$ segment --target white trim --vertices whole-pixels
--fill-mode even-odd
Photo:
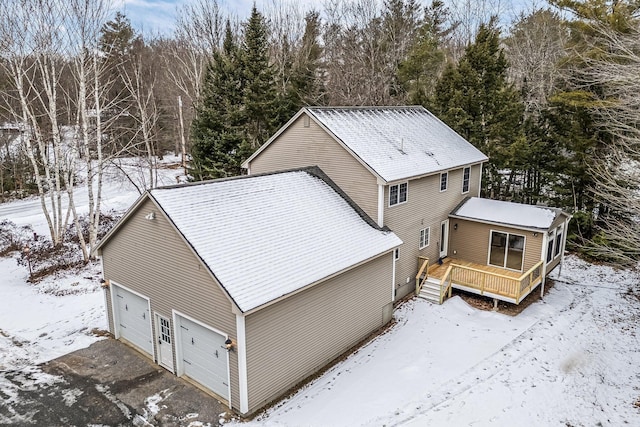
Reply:
[[[483,174],[483,163],[480,163],[480,168],[478,186],[478,192],[477,197],[481,197],[482,178]]]
[[[107,328],[115,337],[115,331],[111,330],[109,322],[108,307],[108,303],[110,296],[111,286],[103,287],[105,316],[107,317]],[[100,257],[101,271],[102,275],[102,279],[106,281],[107,279],[105,278],[103,257],[101,255]],[[113,326],[115,330],[115,319],[114,319]],[[113,310],[113,299],[111,296],[112,306]]]
[[[392,256],[392,282],[391,297],[391,301],[394,302],[395,300],[395,292],[396,272],[396,262],[395,251],[399,249],[397,248],[391,252]]]
[[[230,337],[225,333],[213,327],[195,319],[177,310],[172,309],[172,313],[174,328],[174,339],[176,342],[175,349],[176,347],[176,375],[180,376],[184,375],[184,369],[182,348],[179,344],[180,340],[177,317],[181,317],[224,337],[226,341]],[[229,352],[226,350],[227,362],[227,381],[228,387],[227,391],[228,393],[227,397],[228,407],[231,408],[231,386],[230,375]],[[215,393],[215,391],[210,389],[203,384],[202,386],[210,390]],[[226,396],[219,396],[223,398]]]
[[[544,234],[547,235],[547,248],[545,252],[545,259],[544,257],[545,264],[548,264],[554,261],[554,259],[555,259],[553,255],[555,247],[556,228],[554,228],[549,230]],[[549,253],[548,246],[550,242],[551,244],[551,257],[549,260]],[[548,239],[551,238],[551,240]]]
[[[553,260],[556,260],[562,254],[562,250],[557,248],[562,248],[563,246],[564,234],[564,223],[561,224],[557,226],[555,230]],[[560,244],[558,245],[557,239],[559,231],[561,233],[562,233],[560,237],[561,237]]]
[[[149,313],[149,331],[151,335],[151,341],[152,353],[150,354],[151,358],[155,361],[155,356],[156,352],[152,320],[152,314],[150,302],[150,298],[125,286],[124,286],[110,280],[111,299],[112,305],[112,311],[114,327],[114,331],[111,331],[114,333],[115,339],[120,339],[119,329],[117,326],[119,323],[119,319],[117,313],[115,301],[115,292],[114,287],[118,287],[133,294],[142,298],[146,300]],[[148,354],[147,351],[139,347],[135,343],[131,343],[143,351]]]
[[[421,250],[429,246],[430,245],[431,235],[430,230],[430,226],[423,228],[420,231],[420,235],[419,250]],[[424,231],[426,230],[428,231],[426,244],[422,245],[423,241],[422,242],[423,231]]]
[[[247,175],[251,175],[251,169],[249,165],[248,165],[246,169],[247,169]]]
[[[438,185],[441,193],[447,191],[449,182],[449,171],[444,171],[446,172],[441,172],[439,176],[439,183]],[[446,175],[446,184],[444,189],[442,189],[442,179],[443,175]]]
[[[246,414],[249,410],[248,393],[248,378],[247,369],[246,346],[246,332],[245,319],[244,315],[236,314],[236,326],[237,340],[236,347],[238,363],[239,387],[240,413]]]
[[[384,210],[385,206],[384,201],[384,185],[382,184],[378,184],[378,199],[377,210],[378,208],[377,217],[377,223],[379,227],[383,227],[384,219]]]
[[[500,230],[490,229],[488,250],[487,261],[487,265],[505,269],[505,270],[523,272],[524,270],[524,264],[527,245],[527,236],[515,233]],[[507,260],[509,244],[509,236],[512,235],[523,237],[524,241],[523,244],[521,265],[520,269],[513,269],[507,267]],[[491,263],[491,259],[492,237],[494,232],[498,233],[507,234],[505,252],[502,267]]]
[[[471,186],[471,166],[466,166],[462,168],[462,194],[466,194],[469,193]],[[468,184],[467,182],[468,187],[467,191],[464,191],[464,174],[466,169],[470,170],[469,171]]]
[[[543,233],[542,252],[542,271],[541,294],[541,298],[542,298],[544,294],[544,290],[546,279],[546,269],[547,265],[546,260],[546,256],[548,235],[547,231]]]
[[[393,207],[404,204],[408,202],[408,181],[403,181],[395,184],[389,185],[388,186],[389,190],[388,191],[388,207]],[[391,187],[395,186],[399,187],[398,188],[397,194],[398,200],[398,202],[392,205],[391,202]],[[406,184],[406,193],[405,200],[401,202],[400,201],[400,185],[403,185],[401,184]]]
[[[462,216],[454,214],[449,214],[449,218],[463,220],[471,222],[501,227],[514,229],[524,231],[528,231],[534,233],[544,233],[549,231],[549,228],[536,228],[516,225],[514,224],[502,223]]]

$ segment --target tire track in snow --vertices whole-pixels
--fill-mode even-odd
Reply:
[[[570,316],[576,319],[586,316],[586,310],[572,311],[576,305],[576,297],[573,291],[566,286],[556,287],[553,292],[561,291],[571,295],[570,300],[558,308],[554,308],[540,304],[552,316],[538,319],[529,329],[524,331],[510,342],[479,363],[470,368],[459,376],[444,383],[435,391],[428,394],[426,399],[422,398],[417,402],[407,405],[403,411],[396,411],[396,416],[400,417],[404,412],[407,416],[390,425],[395,426],[404,425],[432,411],[440,411],[447,408],[452,399],[484,384],[503,372],[516,365],[539,348],[539,340],[548,338],[546,331],[553,327],[550,323],[566,313],[574,313]],[[374,425],[380,425],[382,421],[390,418],[386,416],[378,418],[371,423]]]

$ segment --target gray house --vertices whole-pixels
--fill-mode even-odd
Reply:
[[[241,414],[248,414],[273,400],[384,325],[391,319],[394,288],[393,274],[395,267],[393,252],[402,242],[394,233],[378,225],[317,167],[153,189],[142,196],[100,243],[99,250],[103,261],[109,329],[117,338],[127,342],[168,370],[193,382],[213,394]]]

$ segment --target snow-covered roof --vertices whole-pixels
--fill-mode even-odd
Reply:
[[[502,201],[473,197],[465,200],[450,214],[453,216],[473,220],[508,225],[523,228],[531,228],[545,230],[549,228],[562,210],[555,208],[522,204],[518,203]]]
[[[465,165],[487,161],[486,156],[422,106],[408,107],[313,107],[304,109],[326,128],[362,161],[384,180],[388,182],[425,175]]]
[[[150,194],[216,277],[241,311],[247,312],[392,249],[403,242],[393,233],[379,228],[356,206],[350,203],[317,167],[299,170],[154,189]]]

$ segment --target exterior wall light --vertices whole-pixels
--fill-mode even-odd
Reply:
[[[458,225],[456,222],[454,225],[454,230],[457,230],[458,229]]]
[[[105,289],[109,288],[110,284],[109,280],[105,280],[104,278],[100,280],[101,286],[101,287]]]
[[[235,347],[235,344],[233,340],[229,338],[225,341],[225,347],[227,351],[233,351]]]

